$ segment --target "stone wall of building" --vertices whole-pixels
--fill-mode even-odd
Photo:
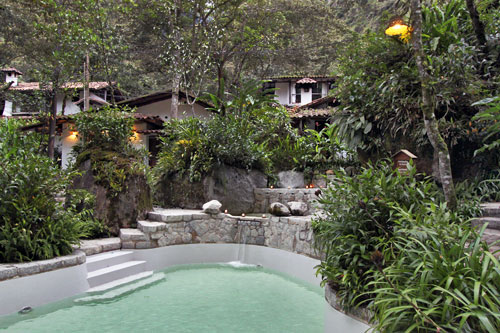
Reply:
[[[138,229],[122,229],[120,236],[123,249],[140,249],[151,248],[182,244],[203,243],[240,243],[266,246],[306,255],[315,258],[319,258],[313,247],[313,235],[310,216],[298,217],[277,217],[273,216],[259,217],[248,216],[242,217],[222,213],[216,214],[207,214],[199,211],[159,209],[148,214],[149,221],[138,221]]]

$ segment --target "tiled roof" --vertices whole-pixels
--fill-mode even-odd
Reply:
[[[40,82],[20,82],[15,86],[11,86],[9,90],[25,91],[40,90]],[[84,89],[84,82],[69,82],[64,84],[63,84],[61,88],[66,89]],[[89,82],[89,89],[96,90],[104,89],[109,87],[109,82]],[[50,86],[46,88],[50,88]]]
[[[311,78],[305,77],[307,78],[303,78],[297,81],[296,83],[301,84],[312,84],[317,83],[317,81]]]
[[[128,105],[131,107],[138,107],[158,102],[172,98],[172,90],[168,90],[164,91],[155,92],[145,95],[121,101],[116,104],[123,104]],[[196,100],[196,103],[206,108],[210,108],[214,106],[211,104],[200,100]],[[191,95],[186,95],[186,93],[182,91],[179,91],[179,97],[186,100],[187,96],[193,101],[195,97]]]
[[[161,129],[147,129],[145,130],[137,130],[136,132],[140,134],[161,134],[163,130]]]
[[[267,77],[265,79],[273,80],[276,79],[299,79],[303,78],[320,79],[335,79],[335,77],[327,75],[316,75],[312,74],[298,73],[299,74],[283,75],[282,75]]]
[[[110,105],[110,103],[103,99],[97,96],[93,95],[89,96],[89,101],[94,102],[101,105]],[[79,105],[84,103],[84,98],[83,98],[79,100],[75,102],[74,103],[74,104]]]
[[[132,113],[132,117],[139,121],[143,121],[148,122],[154,124],[158,126],[162,126],[163,120],[159,116],[147,115],[139,113]],[[40,121],[42,122],[22,127],[21,130],[29,130],[46,126],[49,119],[45,119]],[[56,122],[59,124],[65,123],[74,119],[74,115],[60,115],[56,117]],[[40,117],[36,116],[27,116],[22,119],[40,119]]]
[[[294,110],[309,109],[313,109],[317,106],[327,103],[334,102],[336,101],[336,98],[332,96],[327,96],[317,99],[314,100],[309,103],[295,107]]]
[[[13,72],[19,75],[23,75],[23,73],[16,69],[17,68],[11,67],[9,68],[4,68],[0,70],[0,71],[5,72]]]
[[[288,109],[290,118],[294,119],[307,118],[326,118],[330,117],[332,113],[335,110],[330,108],[331,109],[311,109],[289,110]]]

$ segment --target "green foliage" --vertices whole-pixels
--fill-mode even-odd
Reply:
[[[95,196],[86,190],[78,189],[73,189],[68,191],[65,207],[75,213],[78,219],[84,222],[85,234],[82,238],[87,239],[105,238],[111,236],[111,232],[107,226],[93,215],[93,208],[95,204]]]
[[[22,134],[18,129],[20,123],[14,121],[0,122],[0,158],[3,162],[0,178],[0,262],[18,262],[45,259],[68,254],[72,252],[71,246],[78,243],[80,238],[86,234],[84,223],[72,208],[64,208],[62,203],[54,199],[56,195],[64,194],[74,174],[62,172],[53,161],[38,153],[40,138],[37,134]]]
[[[380,263],[374,279],[369,285],[375,296],[373,302],[375,330],[394,332],[398,331],[413,332],[493,332],[500,331],[500,264],[481,240],[482,231],[478,234],[461,225],[449,225],[449,217],[445,214],[430,214],[425,216],[423,221],[418,221],[412,213],[401,209],[395,213],[400,225],[406,224],[407,228],[397,229],[391,243],[397,254],[393,262]]]
[[[342,304],[347,308],[358,305],[363,299],[370,299],[369,293],[374,290],[368,285],[373,279],[374,265],[370,258],[372,251],[388,248],[386,255],[388,260],[396,254],[390,252],[396,250],[389,245],[395,229],[402,227],[394,214],[394,205],[410,210],[416,216],[427,215],[427,206],[436,205],[439,194],[437,186],[429,180],[417,181],[415,168],[411,167],[407,175],[403,175],[392,169],[391,163],[384,161],[375,166],[363,168],[360,174],[353,177],[348,176],[344,170],[336,171],[336,179],[329,188],[325,189],[322,196],[318,201],[323,205],[326,215],[313,221],[313,226],[318,247],[325,252],[326,258],[318,268],[318,274],[322,275],[324,280],[332,285],[338,290]]]
[[[130,139],[134,136],[133,129],[134,120],[133,115],[133,110],[126,106],[120,107],[104,106],[97,111],[91,110],[79,113],[75,115],[75,125],[83,144],[80,150],[99,148],[105,150],[117,151],[130,150]]]
[[[485,128],[488,134],[482,139],[486,142],[484,146],[476,151],[475,154],[481,153],[487,150],[491,150],[496,151],[500,148],[500,137],[499,139],[500,131],[500,96],[490,98],[486,98],[475,103],[472,105],[482,106],[486,106],[487,108],[475,115],[472,120],[477,121],[476,126],[480,129]]]
[[[346,46],[339,60],[340,75],[335,92],[341,104],[340,111],[334,115],[334,121],[338,126],[338,135],[353,149],[359,149],[367,152],[369,156],[384,156],[403,147],[416,151],[429,144],[426,134],[420,108],[421,86],[411,45],[394,38],[390,38],[380,33],[367,33]],[[450,146],[452,152],[456,151],[470,159],[478,138],[470,135],[468,123],[476,111],[470,104],[483,93],[479,74],[480,54],[470,41],[474,38],[464,2],[457,0],[444,3],[439,3],[423,9],[423,41],[429,73],[432,79],[429,87],[432,91],[432,101],[442,135]]]
[[[179,120],[174,119],[165,124],[165,135],[162,139],[162,147],[155,170],[156,177],[176,172],[187,173],[191,181],[198,181],[216,165],[224,164],[241,168],[250,169],[255,168],[269,173],[272,167],[268,147],[274,143],[282,132],[290,130],[289,119],[285,109],[270,106],[272,99],[259,89],[254,81],[242,87],[230,102],[223,101],[212,95],[210,97],[215,104],[214,111],[218,113],[211,119],[204,121],[194,118]]]
[[[359,175],[350,178],[343,172],[336,172],[337,178],[332,187],[324,190],[320,201],[324,206],[327,215],[314,221],[313,226],[318,247],[326,253],[325,258],[318,267],[318,274],[338,292],[343,307],[368,306],[375,314],[373,321],[375,330],[385,332],[433,332],[437,330],[443,332],[497,332],[500,326],[498,311],[500,303],[500,264],[488,250],[488,245],[480,240],[484,229],[478,233],[471,229],[468,218],[478,213],[478,199],[466,185],[458,191],[461,208],[456,212],[448,211],[435,184],[426,179],[420,181],[412,166],[405,176],[391,169],[391,164],[385,162],[373,167],[364,168]]]
[[[292,169],[304,172],[307,179],[311,180],[314,172],[321,172],[341,166],[344,167],[355,164],[354,159],[354,154],[347,149],[338,138],[335,125],[328,124],[320,132],[310,129],[306,130],[305,135],[299,135],[297,131],[291,129],[284,135],[278,137],[271,149],[271,157],[275,171],[288,170]]]
[[[134,135],[133,128],[134,121],[132,110],[127,107],[115,107],[107,106],[102,108],[97,112],[93,110],[78,113],[75,117],[75,126],[81,139],[80,143],[73,148],[76,159],[75,167],[82,165],[85,161],[90,160],[91,166],[96,183],[103,186],[109,190],[108,194],[112,197],[116,196],[124,190],[124,184],[130,174],[145,174],[144,157],[144,152],[135,148],[131,141]]]

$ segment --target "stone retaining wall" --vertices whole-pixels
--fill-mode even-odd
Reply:
[[[77,250],[73,254],[46,260],[36,261],[32,262],[12,264],[0,264],[0,281],[20,277],[46,272],[58,269],[65,268],[82,264],[86,262],[86,256],[84,252]]]
[[[207,214],[200,211],[166,210],[156,210],[148,215],[150,221],[138,221],[138,229],[122,229],[120,235],[123,249],[140,249],[151,248],[182,244],[205,243],[241,243],[266,246],[306,255],[315,258],[319,258],[312,246],[313,240],[313,233],[311,227],[311,216],[297,217],[277,217],[273,216],[261,217],[240,217],[227,214]]]
[[[310,212],[311,213],[315,212],[320,206],[314,201],[317,199],[316,192],[320,188],[304,189],[306,188],[292,189],[287,189],[279,188],[275,189],[265,188],[258,188],[254,190],[255,203],[254,203],[253,212],[258,213],[267,212],[270,204],[275,202],[279,202],[286,205],[288,202],[295,201],[303,202],[307,204]]]

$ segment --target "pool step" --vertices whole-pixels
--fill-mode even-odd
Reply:
[[[87,257],[87,271],[90,272],[122,263],[133,260],[133,251],[114,251],[112,252],[107,252]]]
[[[145,271],[145,261],[129,261],[95,270],[87,273],[87,281],[91,288],[133,275],[140,273]]]
[[[134,276],[141,276],[135,280],[131,280],[124,282],[120,285],[111,286],[110,288],[104,289],[98,287],[88,291],[89,292],[95,292],[102,291],[113,288],[113,289],[101,294],[94,295],[90,295],[82,298],[76,299],[75,302],[92,302],[97,301],[110,300],[132,292],[136,290],[163,280],[164,280],[166,274],[160,273],[154,274],[152,272],[145,272]],[[141,281],[133,282],[137,280]],[[121,279],[124,281],[126,279]],[[144,274],[148,273],[148,275]]]
[[[112,282],[105,283],[89,289],[90,290],[87,290],[88,293],[99,292],[103,291],[127,284],[135,281],[140,280],[151,277],[153,275],[153,271],[147,271],[132,275],[131,275],[127,277],[111,281]]]

